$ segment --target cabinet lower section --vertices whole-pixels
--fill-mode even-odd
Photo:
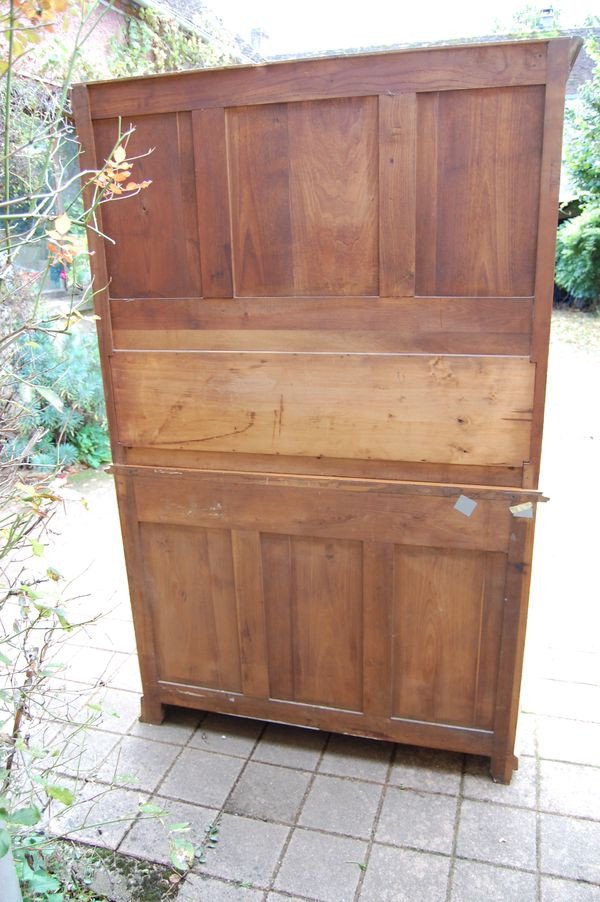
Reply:
[[[514,744],[524,638],[536,492],[498,489],[463,489],[476,506],[468,516],[455,506],[462,487],[380,481],[117,466],[116,475],[144,694],[142,718],[159,722],[166,703],[389,740],[490,756],[494,778],[507,783],[515,766]]]

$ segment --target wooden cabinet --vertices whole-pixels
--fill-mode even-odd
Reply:
[[[495,778],[508,781],[512,771],[540,454],[565,81],[577,44],[568,39],[432,49],[196,72],[78,86],[73,107],[88,167],[100,164],[114,145],[119,117],[137,127],[128,152],[155,151],[136,162],[137,177],[154,181],[137,199],[103,206],[102,227],[117,243],[103,246],[92,234],[101,348],[125,547],[144,690],[143,718],[160,722],[165,703],[189,706],[487,755]]]

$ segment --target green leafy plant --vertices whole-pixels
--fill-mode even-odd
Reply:
[[[596,40],[588,40],[585,45],[588,55],[596,62],[592,79],[580,87],[575,103],[567,109],[566,118],[567,125],[566,160],[572,182],[579,191],[584,202],[600,203],[600,46]]]
[[[567,127],[566,160],[572,182],[579,192],[579,197],[583,207],[582,212],[559,228],[557,242],[555,282],[576,300],[579,306],[586,306],[597,310],[600,304],[600,47],[596,41],[591,40],[586,43],[586,49],[595,62],[593,78],[580,88],[577,99],[573,107],[567,111]]]
[[[219,28],[212,27],[213,36],[210,42],[202,36],[199,29],[191,25],[187,28],[167,15],[145,8],[138,18],[127,18],[127,40],[114,40],[112,49],[111,70],[116,76],[129,76],[230,64],[238,60],[230,38],[223,33],[219,38]]]
[[[24,451],[31,435],[37,431],[41,436],[27,455],[26,461],[35,468],[48,470],[80,461],[94,468],[111,460],[96,335],[76,328],[70,332],[59,335],[41,333],[31,337],[23,337],[16,348],[14,377],[17,381],[22,410],[17,434],[4,448],[2,457],[6,459]]]
[[[600,205],[590,205],[578,216],[564,223],[558,230],[555,282],[574,298],[596,308],[600,305]]]

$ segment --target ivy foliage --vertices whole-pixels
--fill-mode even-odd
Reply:
[[[219,36],[216,29],[212,26],[210,42],[197,29],[187,29],[173,19],[149,9],[140,10],[140,18],[128,17],[126,40],[121,37],[113,41],[110,67],[113,77],[134,76],[231,64],[239,61],[232,47],[231,39],[224,34]]]

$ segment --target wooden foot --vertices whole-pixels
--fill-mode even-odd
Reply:
[[[509,785],[514,771],[518,769],[518,758],[513,754],[506,756],[492,757],[490,767],[491,774],[494,781],[495,782]]]
[[[140,722],[157,725],[161,724],[164,719],[165,713],[165,706],[157,700],[149,696],[143,696],[141,700],[141,705]]]

